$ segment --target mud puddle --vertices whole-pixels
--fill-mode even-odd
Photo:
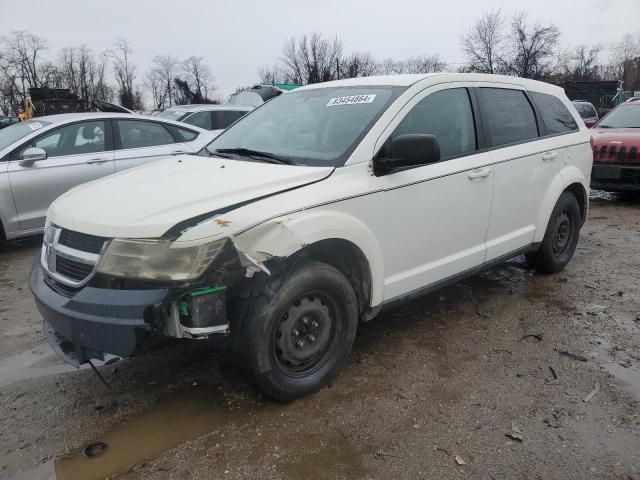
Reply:
[[[18,381],[71,372],[77,370],[76,368],[64,363],[48,347],[44,346],[28,351],[19,353],[0,360],[0,388]]]
[[[0,360],[0,388],[16,382],[48,376],[73,372],[90,368],[89,364],[84,364],[78,369],[66,363],[54,353],[48,345],[45,344],[36,348],[10,356]],[[109,356],[104,362],[100,361],[94,361],[94,366],[100,366],[111,359],[116,357]]]
[[[55,460],[55,472],[58,480],[84,480],[101,479],[123,471],[132,466],[156,457],[166,450],[177,446],[187,441],[217,430],[236,419],[233,412],[225,406],[220,394],[211,388],[200,388],[186,392],[182,392],[160,402],[145,412],[115,428],[91,444],[101,443],[105,445],[101,450],[95,449],[96,456],[89,458],[85,452],[87,444],[71,454]],[[244,419],[248,413],[246,408],[238,412]]]
[[[616,378],[623,382],[627,388],[631,391],[636,398],[640,401],[640,371],[636,368],[632,367],[626,367],[616,362],[610,362],[602,365],[606,370]]]

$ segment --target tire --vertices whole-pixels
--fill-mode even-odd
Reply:
[[[345,364],[354,342],[358,320],[358,306],[356,296],[350,283],[340,271],[325,263],[305,260],[280,278],[273,278],[245,307],[245,316],[232,334],[236,359],[264,393],[275,400],[290,401],[315,392],[332,381],[341,367]]]
[[[565,191],[558,200],[551,214],[542,243],[537,251],[527,253],[525,256],[529,265],[541,273],[556,273],[561,271],[569,262],[573,256],[578,242],[581,223],[581,211],[577,200],[573,194]]]

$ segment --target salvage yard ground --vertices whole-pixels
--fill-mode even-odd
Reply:
[[[111,386],[108,390],[89,369],[75,370],[62,364],[42,340],[40,318],[26,284],[32,258],[39,248],[38,238],[0,246],[0,478],[52,478],[56,458],[58,479],[91,479],[116,474],[118,479],[247,479],[392,479],[518,478],[529,479],[640,479],[640,203],[604,195],[594,200],[574,259],[562,274],[547,276],[533,273],[521,258],[429,296],[407,303],[362,326],[348,364],[331,388],[290,404],[271,403],[245,382],[225,356],[204,343],[175,345],[146,356],[98,367]],[[107,444],[103,455],[90,459],[81,454],[85,446],[97,440]]]

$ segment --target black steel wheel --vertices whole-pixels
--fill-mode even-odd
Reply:
[[[304,261],[282,278],[273,278],[256,298],[250,301],[243,318],[236,325],[232,324],[232,332],[237,359],[262,390],[273,399],[291,400],[313,393],[329,383],[345,363],[354,341],[358,317],[357,300],[351,284],[342,273],[330,265],[314,261]]]
[[[581,224],[581,211],[577,200],[571,192],[564,191],[554,208],[547,226],[543,240],[538,250],[527,254],[526,256],[528,263],[539,271],[545,273],[555,273],[561,271],[569,262],[572,258],[578,243]]]

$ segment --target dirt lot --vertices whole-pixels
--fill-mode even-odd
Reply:
[[[41,240],[36,239],[0,246],[0,478],[54,478],[54,464],[59,479],[92,479],[113,475],[120,479],[254,478],[263,479],[471,478],[494,479],[640,479],[640,202],[603,197],[594,201],[574,260],[562,275],[543,276],[526,269],[521,258],[437,293],[402,306],[361,327],[349,364],[332,386],[311,397],[287,405],[266,400],[238,374],[232,365],[206,343],[186,343],[143,357],[98,367],[112,387],[108,390],[88,368],[77,371],[61,364],[42,340],[40,319],[25,282],[32,258]],[[85,459],[82,449],[96,440],[108,444],[103,456]]]

